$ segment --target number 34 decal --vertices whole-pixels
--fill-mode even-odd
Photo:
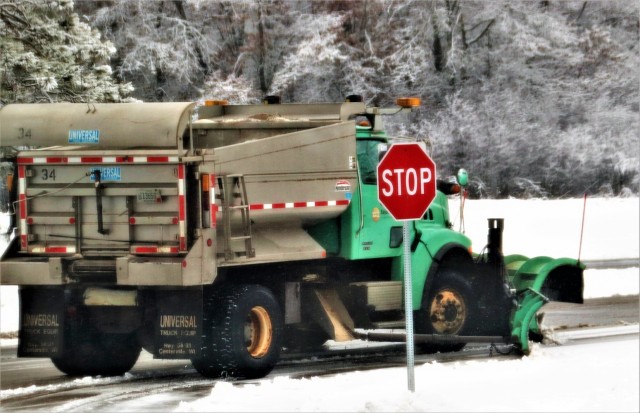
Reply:
[[[55,181],[56,177],[56,173],[55,169],[51,169],[43,168],[41,171],[41,179],[44,180],[51,180]]]

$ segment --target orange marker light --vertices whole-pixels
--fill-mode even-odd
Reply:
[[[414,97],[409,97],[405,98],[399,98],[396,100],[396,104],[401,107],[404,108],[409,108],[416,107],[420,106],[421,102],[420,98]]]

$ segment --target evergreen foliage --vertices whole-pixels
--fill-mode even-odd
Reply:
[[[72,102],[120,102],[133,90],[131,84],[119,84],[113,81],[109,57],[116,51],[112,43],[102,41],[99,32],[80,20],[73,8],[73,2],[69,0],[60,0],[34,1],[0,1],[0,104],[19,102],[23,103],[67,101]]]

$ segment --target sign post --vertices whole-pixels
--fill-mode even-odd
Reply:
[[[423,217],[436,195],[436,166],[426,152],[424,145],[416,143],[405,143],[393,144],[381,160],[377,168],[378,188],[378,200],[388,211],[395,220],[403,221],[403,257],[404,291],[408,388],[411,392],[415,392],[414,365],[414,346],[412,280],[410,222]]]

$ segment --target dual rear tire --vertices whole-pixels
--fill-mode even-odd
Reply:
[[[208,295],[205,303],[203,333],[203,344],[200,356],[191,360],[194,367],[202,375],[213,378],[235,377],[242,378],[257,378],[266,376],[279,360],[283,337],[283,317],[277,300],[270,290],[260,285],[230,285]]]

